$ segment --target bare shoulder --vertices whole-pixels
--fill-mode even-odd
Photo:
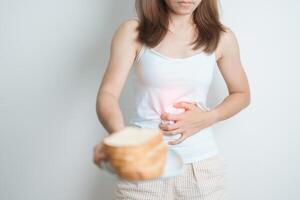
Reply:
[[[221,44],[224,44],[232,46],[230,47],[237,45],[238,45],[238,41],[236,36],[232,29],[228,27],[225,28],[226,32],[223,32],[221,35]]]
[[[217,50],[217,60],[221,59],[222,57],[231,53],[239,54],[239,46],[237,38],[235,34],[232,29],[227,26],[225,26],[225,32],[222,32],[220,36],[220,40],[216,52]]]
[[[124,21],[119,25],[118,30],[120,30],[126,32],[126,33],[131,35],[133,36],[137,35],[138,31],[137,33],[137,28],[139,24],[139,22],[137,20],[133,19],[128,19]]]
[[[122,22],[117,28],[113,36],[112,43],[112,45],[117,44],[127,43],[127,45],[132,45],[136,47],[138,47],[138,39],[137,41],[138,33],[137,29],[138,25],[138,21],[133,19],[129,19],[127,20]]]

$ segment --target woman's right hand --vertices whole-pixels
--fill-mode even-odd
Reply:
[[[93,160],[96,165],[102,169],[103,169],[102,162],[103,161],[108,159],[106,153],[105,155],[104,150],[102,142],[101,142],[94,147],[94,151]]]

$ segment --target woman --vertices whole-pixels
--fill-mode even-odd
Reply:
[[[102,124],[110,134],[125,127],[120,108],[118,103],[121,92],[131,66],[135,66],[136,77],[136,116],[129,122],[140,127],[159,127],[164,132],[164,141],[171,147],[180,153],[186,166],[186,171],[182,174],[169,179],[140,182],[117,180],[116,199],[225,199],[225,162],[219,152],[211,129],[213,124],[231,117],[250,104],[250,91],[246,75],[241,64],[237,39],[231,29],[220,23],[219,18],[217,0],[136,0],[138,19],[130,19],[121,24],[112,39],[109,63],[99,90],[97,100],[97,114]],[[206,96],[212,80],[212,75],[217,65],[227,85],[229,94],[220,104],[210,110],[206,105]],[[100,168],[102,161],[106,158],[102,151],[102,147],[99,143],[94,149],[94,161]]]

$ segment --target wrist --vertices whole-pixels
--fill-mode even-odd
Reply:
[[[218,122],[219,121],[219,117],[218,112],[216,109],[212,109],[208,111],[206,111],[210,114],[211,118],[211,123],[214,124]]]

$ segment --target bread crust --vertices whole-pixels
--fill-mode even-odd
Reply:
[[[141,159],[133,161],[124,161],[116,159],[112,159],[110,160],[111,164],[116,170],[120,170],[121,168],[125,169],[129,169],[133,167],[142,166],[146,166],[151,165],[159,160],[161,156],[166,156],[168,148],[167,144],[166,144],[163,142],[162,142],[159,144],[144,155]]]
[[[158,178],[164,173],[164,168],[166,161],[167,157],[162,155],[159,158],[156,162],[151,165],[145,165],[147,166],[139,165],[141,166],[132,167],[129,169],[122,169],[122,168],[117,171],[118,176],[119,176],[122,178],[129,180],[144,180]]]
[[[130,144],[123,146],[119,146],[109,145],[109,142],[106,143],[106,138],[110,136],[105,137],[102,141],[104,153],[107,155],[108,160],[116,172],[119,177],[129,180],[144,180],[156,178],[160,177],[163,173],[167,158],[168,145],[163,141],[163,133],[161,129],[154,129],[153,136],[144,142],[137,144]]]

